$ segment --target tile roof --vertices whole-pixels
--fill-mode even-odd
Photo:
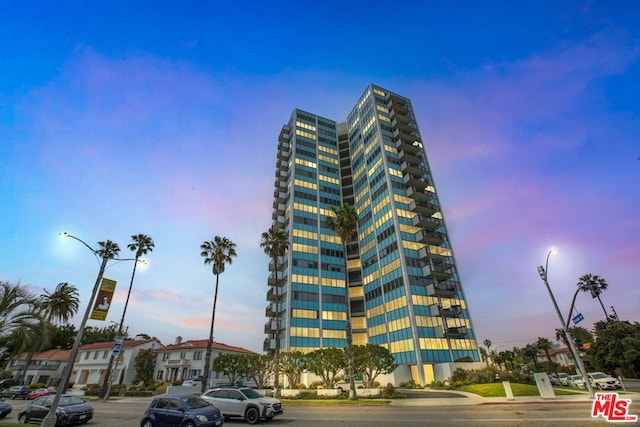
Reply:
[[[86,345],[79,348],[79,351],[102,350],[111,350],[115,344],[112,340],[111,342],[100,342]],[[130,348],[145,344],[154,341],[159,343],[158,339],[146,339],[144,340],[126,340],[122,343],[124,348]]]
[[[201,349],[206,349],[207,347],[208,340],[204,339],[205,340],[191,340],[185,341],[179,344],[174,344],[165,346],[156,350],[160,351],[186,350]],[[214,341],[213,344],[213,349],[232,352],[250,354],[257,354],[250,350],[241,347],[233,346],[228,345],[223,343],[219,343]]]
[[[70,350],[53,349],[38,353],[33,355],[32,360],[50,360],[67,361],[70,354]],[[15,356],[14,360],[26,360],[28,357],[28,353],[25,352]]]

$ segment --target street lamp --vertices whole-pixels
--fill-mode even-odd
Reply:
[[[66,390],[72,371],[73,365],[75,361],[82,338],[84,330],[103,276],[108,260],[116,258],[120,250],[118,244],[109,240],[102,242],[98,242],[101,247],[98,251],[79,238],[64,232],[59,236],[75,239],[88,248],[92,253],[101,259],[100,267],[87,308],[85,312],[65,367],[64,368],[61,379],[48,414],[43,420],[41,426],[44,427],[55,427],[57,420],[57,410],[61,396]]]
[[[582,360],[579,355],[574,342],[568,330],[568,323],[565,323],[564,319],[558,307],[556,300],[548,282],[548,264],[551,253],[555,252],[555,248],[551,248],[548,253],[546,259],[545,266],[538,266],[538,272],[548,291],[567,339],[569,346],[579,372],[583,379],[592,399],[595,397],[593,388],[586,373]]]

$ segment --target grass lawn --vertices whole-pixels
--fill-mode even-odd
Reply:
[[[489,383],[487,384],[476,384],[459,387],[454,390],[463,391],[476,394],[483,397],[507,397],[502,383]],[[534,385],[511,383],[511,388],[514,396],[539,396],[538,388]],[[554,387],[553,390],[556,395],[562,395],[583,394],[580,392],[564,388]]]

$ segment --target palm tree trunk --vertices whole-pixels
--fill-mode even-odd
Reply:
[[[207,349],[205,359],[205,363],[203,375],[203,379],[201,387],[201,392],[203,395],[208,386],[209,378],[209,374],[211,362],[211,357],[213,342],[214,325],[215,319],[215,314],[218,294],[219,274],[216,274],[216,283],[214,295],[214,299],[212,312],[212,316],[210,328],[209,338],[207,344]]]
[[[34,355],[34,352],[30,351],[28,353],[26,362],[23,371],[22,369],[22,373],[18,379],[19,384],[27,385],[24,383],[28,369]]]
[[[605,320],[607,320],[609,319],[608,314],[603,304],[599,295],[598,293],[597,298],[601,306],[605,315]]]
[[[348,242],[343,243],[344,256],[346,296],[347,315],[346,330],[348,364],[350,384],[349,400],[355,400],[356,398],[355,380],[354,378],[355,370],[353,348],[352,329],[351,312],[349,290],[348,261],[347,263],[347,250]]]
[[[275,378],[274,385],[274,397],[279,399],[280,395],[279,379],[280,379],[280,334],[280,301],[281,297],[280,290],[280,284],[278,280],[278,263],[277,257],[274,257],[275,276],[276,288],[276,312],[275,319],[276,323],[274,357],[274,374]]]

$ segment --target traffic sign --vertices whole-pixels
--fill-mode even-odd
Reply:
[[[572,319],[573,323],[576,324],[577,324],[583,320],[584,320],[583,314],[579,313],[574,317]]]

